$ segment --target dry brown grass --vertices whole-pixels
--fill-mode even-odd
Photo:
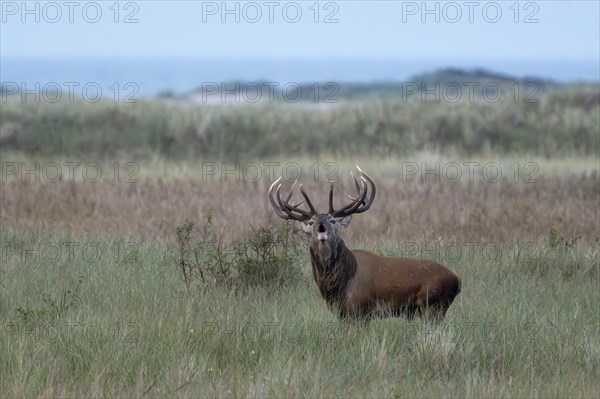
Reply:
[[[553,227],[567,236],[582,236],[593,241],[599,236],[600,198],[597,173],[543,179],[531,184],[509,182],[441,183],[402,182],[391,179],[377,179],[377,198],[367,214],[356,216],[350,229],[343,234],[349,239],[364,240],[390,239],[401,241],[424,239],[509,241],[547,237],[549,229]],[[209,214],[213,215],[214,225],[224,228],[225,236],[234,236],[248,227],[248,223],[259,225],[279,222],[267,201],[268,182],[248,183],[205,183],[190,179],[169,180],[149,179],[136,184],[90,183],[70,183],[42,184],[13,182],[2,185],[0,210],[4,227],[25,228],[41,224],[57,232],[69,232],[76,235],[93,232],[142,237],[170,241],[175,241],[175,229],[188,218],[199,223]],[[307,183],[307,189],[322,211],[326,206],[327,186]],[[337,200],[342,201],[341,191],[352,193],[347,181],[336,186]]]

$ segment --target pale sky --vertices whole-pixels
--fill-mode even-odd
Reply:
[[[395,1],[297,1],[215,2],[193,1],[122,1],[117,8],[114,0],[90,2],[84,1],[24,2],[20,1],[1,1],[0,55],[4,57],[23,56],[102,56],[203,57],[218,56],[241,57],[445,57],[449,59],[474,58],[574,58],[599,59],[600,45],[600,10],[598,1],[497,1],[417,2]],[[425,14],[423,5],[432,13]],[[227,14],[223,7],[233,11]],[[123,23],[127,19],[134,23]]]

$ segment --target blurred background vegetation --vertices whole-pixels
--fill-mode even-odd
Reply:
[[[597,83],[560,84],[535,78],[518,79],[479,70],[468,72],[449,69],[413,77],[410,87],[401,83],[336,84],[335,102],[317,102],[311,97],[292,104],[281,99],[251,103],[224,104],[197,100],[202,89],[179,96],[167,94],[130,104],[109,102],[89,103],[82,100],[70,102],[65,97],[57,103],[22,101],[20,95],[5,96],[0,113],[0,141],[2,156],[8,153],[34,156],[105,157],[123,156],[138,160],[158,155],[170,159],[195,159],[208,156],[213,160],[234,160],[280,156],[312,156],[329,155],[341,157],[374,156],[404,156],[420,151],[462,156],[522,154],[550,157],[594,156],[598,154],[600,135],[600,91]],[[477,95],[469,99],[465,82],[477,83],[481,87],[491,82],[503,91],[496,103]],[[435,96],[405,91],[425,87],[430,91],[437,82],[441,85],[442,98],[437,102]],[[464,90],[458,101],[452,102],[443,97],[456,98],[449,91],[455,85]]]

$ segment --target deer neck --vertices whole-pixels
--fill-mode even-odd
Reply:
[[[325,244],[321,244],[314,242],[310,245],[311,260],[314,278],[325,300],[331,305],[337,303],[343,302],[347,285],[356,272],[357,264],[355,257],[342,240],[338,238],[335,242]]]

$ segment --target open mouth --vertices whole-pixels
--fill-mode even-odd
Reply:
[[[320,241],[325,241],[328,239],[328,235],[324,225],[320,224],[322,225],[319,225],[317,233],[317,239]]]

